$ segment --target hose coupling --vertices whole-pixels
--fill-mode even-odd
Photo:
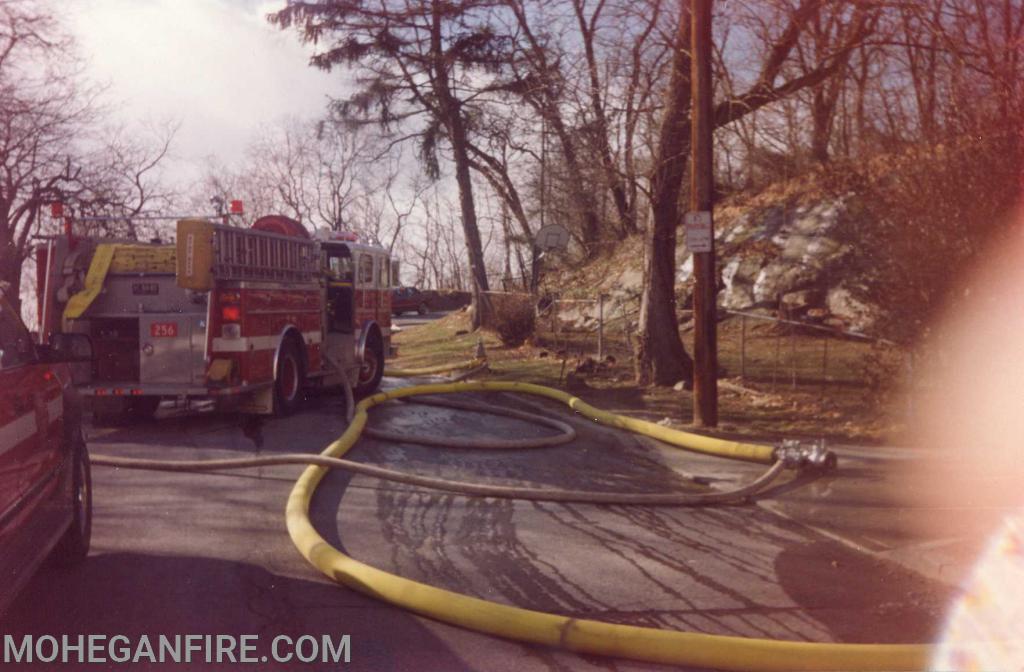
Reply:
[[[834,452],[827,448],[826,440],[822,438],[816,441],[805,442],[798,439],[785,439],[776,444],[774,452],[775,459],[784,463],[787,468],[800,470],[827,471],[834,469],[837,465],[837,458]]]

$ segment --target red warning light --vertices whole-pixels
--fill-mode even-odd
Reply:
[[[244,214],[244,205],[242,200],[231,200],[229,206],[229,212],[232,214]]]
[[[225,322],[231,322],[235,323],[240,322],[241,316],[240,307],[237,305],[226,305],[222,307],[222,320]]]

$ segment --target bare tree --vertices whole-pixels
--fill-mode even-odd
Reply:
[[[291,4],[270,16],[270,21],[283,28],[298,25],[304,40],[316,44],[327,42],[326,48],[314,56],[311,63],[326,70],[343,64],[359,69],[360,90],[336,106],[342,117],[364,120],[371,111],[378,112],[380,125],[387,128],[399,122],[419,118],[421,127],[408,138],[419,138],[421,153],[431,173],[438,173],[437,148],[443,139],[450,145],[458,187],[462,227],[475,291],[488,289],[483,248],[478,224],[469,161],[470,117],[468,113],[472,92],[479,89],[477,82],[505,62],[500,54],[501,44],[489,22],[493,4],[488,0],[433,0],[418,4],[388,0],[369,2],[358,0],[350,2],[308,2]],[[479,326],[479,311],[474,311],[474,326]]]
[[[691,380],[693,373],[693,362],[686,352],[679,335],[679,326],[676,310],[675,285],[676,271],[675,266],[676,234],[681,187],[688,159],[686,152],[690,143],[690,13],[684,2],[680,9],[671,76],[666,93],[665,104],[651,184],[652,223],[647,233],[645,252],[645,279],[641,305],[639,342],[636,359],[637,381],[642,384],[672,385],[680,380]]]
[[[143,129],[131,129],[123,124],[104,129],[98,142],[79,156],[81,170],[61,185],[62,200],[80,215],[106,216],[112,219],[93,223],[82,232],[91,235],[105,235],[141,239],[159,234],[159,226],[137,218],[141,215],[166,211],[177,198],[176,192],[168,186],[162,175],[163,165],[170,151],[179,126],[178,122],[166,121]]]
[[[121,129],[104,132],[100,124],[99,89],[85,81],[73,43],[44,4],[31,0],[6,0],[0,3],[0,279],[12,286],[11,296],[18,300],[23,264],[30,252],[32,237],[50,222],[43,214],[46,204],[61,200],[77,214],[109,214],[124,218],[140,214],[148,204],[163,202],[171,196],[160,184],[158,167],[166,156],[174,134],[173,124],[155,132],[155,142],[145,142]]]
[[[58,198],[60,186],[74,171],[68,151],[81,127],[93,120],[94,111],[91,98],[80,84],[78,63],[63,56],[70,47],[70,39],[61,33],[55,21],[33,2],[5,2],[0,5],[0,172],[0,279],[10,284],[13,290],[8,294],[18,301],[22,265],[29,252],[31,234],[39,230],[43,205]]]
[[[642,304],[640,346],[636,363],[638,380],[664,385],[692,377],[692,362],[685,352],[678,334],[674,288],[675,272],[676,230],[680,222],[679,201],[681,182],[686,170],[686,157],[690,146],[689,127],[690,121],[688,39],[689,16],[685,6],[680,9],[676,41],[676,54],[666,95],[666,102],[651,180],[651,204],[652,220],[647,239],[647,269]],[[786,65],[791,62],[795,46],[828,0],[801,0],[792,8],[783,3],[779,9],[777,31],[769,29],[770,22],[764,22],[762,59],[757,73],[749,87],[718,102],[714,107],[713,123],[716,128],[728,125],[761,108],[782,100],[802,90],[818,85],[839,70],[846,62],[849,52],[861,44],[873,28],[874,2],[856,3],[845,38],[811,67],[786,77]]]
[[[602,228],[592,190],[588,188],[578,136],[564,116],[566,79],[558,64],[558,39],[546,28],[537,29],[534,24],[538,14],[544,15],[530,7],[525,0],[505,0],[523,37],[515,44],[516,52],[512,60],[516,83],[509,87],[533,107],[558,140],[566,173],[565,185],[579,221],[579,239],[588,255],[598,252]]]

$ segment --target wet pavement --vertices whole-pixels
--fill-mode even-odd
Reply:
[[[334,471],[324,480],[313,503],[312,517],[321,535],[356,559],[405,577],[507,604],[577,616],[652,627],[808,641],[929,642],[938,636],[962,566],[927,569],[974,530],[951,530],[940,536],[918,520],[951,515],[913,500],[893,464],[922,458],[905,450],[841,448],[840,470],[826,477],[782,485],[757,505],[699,508],[573,505],[461,497]],[[484,670],[664,669],[654,665],[589,657],[496,639],[418,617],[329,583],[298,555],[284,530],[283,505],[300,467],[272,467],[216,476],[94,469],[96,512],[92,555],[83,566],[71,570],[45,569],[32,581],[1,625],[5,633],[89,634],[260,633],[268,640],[277,634],[351,634],[351,669]],[[754,476],[761,467],[690,454],[594,425],[554,404],[521,401],[510,395],[487,395],[487,401],[545,413],[572,423],[580,436],[571,444],[525,451],[445,449],[364,439],[349,457],[415,473],[481,482],[631,492],[660,492],[733,486]],[[91,429],[89,444],[94,453],[173,459],[243,456],[254,452],[317,452],[345,428],[340,398],[316,398],[294,417],[266,422],[259,451],[230,416],[180,414],[133,426]],[[397,431],[440,435],[521,437],[549,432],[519,420],[394,401],[371,411],[371,423]],[[313,669],[317,666],[280,664],[267,669]]]

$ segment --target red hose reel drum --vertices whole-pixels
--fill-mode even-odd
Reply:
[[[297,237],[307,239],[312,238],[306,228],[298,221],[282,215],[268,215],[258,218],[252,225],[252,229],[283,235]]]

